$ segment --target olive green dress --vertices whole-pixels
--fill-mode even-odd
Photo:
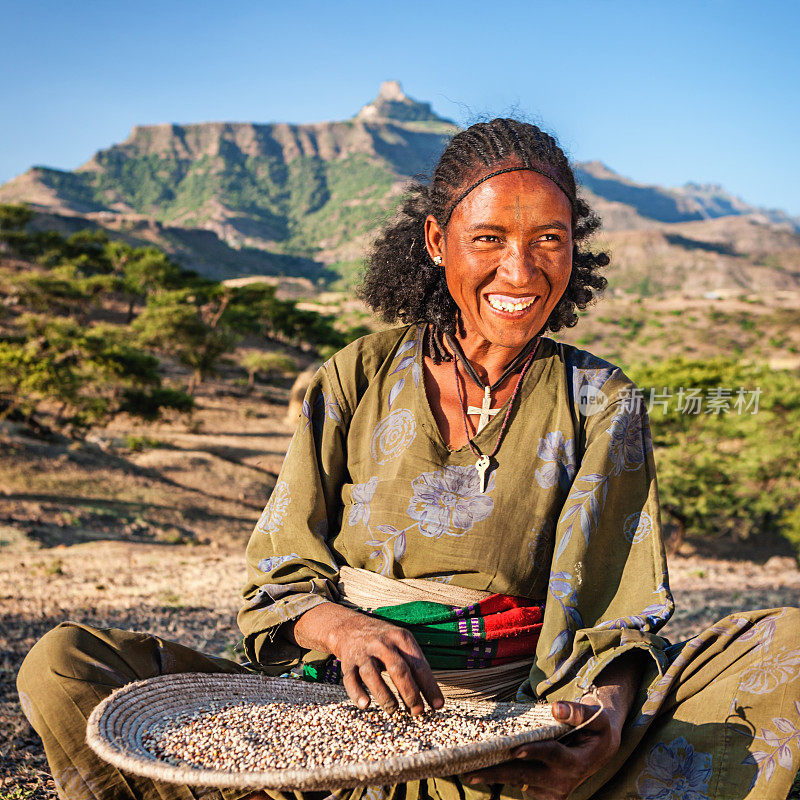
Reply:
[[[281,473],[247,548],[248,582],[238,620],[249,660],[275,675],[312,656],[278,636],[279,626],[321,603],[335,601],[338,566],[344,564],[399,578],[423,578],[545,601],[544,623],[528,679],[519,689],[518,699],[576,699],[612,660],[634,649],[645,652],[647,666],[615,759],[575,791],[574,797],[704,800],[708,798],[785,798],[800,761],[800,611],[786,608],[731,615],[687,642],[673,645],[657,634],[673,613],[661,528],[653,449],[646,412],[635,401],[632,382],[618,368],[582,350],[543,338],[522,384],[482,492],[471,448],[448,449],[441,436],[423,389],[423,327],[410,325],[367,336],[342,350],[320,368],[309,389]],[[337,792],[342,797],[437,797],[447,800],[497,795],[520,797],[515,787],[468,787],[453,778]],[[48,726],[30,676],[23,667],[19,685],[27,714],[48,745]],[[493,452],[507,411],[505,406],[472,441],[483,453]],[[64,763],[82,772],[83,751],[68,756]],[[182,662],[153,672],[192,669]],[[49,665],[43,639],[38,660]],[[72,633],[72,661],[81,660]],[[172,797],[164,787],[153,797]],[[228,662],[219,669],[241,669]]]

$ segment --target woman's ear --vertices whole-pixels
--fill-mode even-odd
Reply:
[[[446,247],[445,248],[444,233],[435,217],[429,214],[425,221],[425,241],[427,250],[430,257],[433,261],[438,256],[444,259]]]

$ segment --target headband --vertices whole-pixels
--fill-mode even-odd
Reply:
[[[442,224],[446,225],[449,221],[456,206],[470,193],[479,185],[489,179],[498,175],[515,171],[532,171],[550,179],[567,197],[572,207],[573,201],[569,194],[561,183],[551,175],[544,171],[531,166],[520,166],[504,168],[490,173],[482,177],[462,192],[452,204]]]

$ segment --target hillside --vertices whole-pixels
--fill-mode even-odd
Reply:
[[[23,657],[46,630],[65,620],[148,631],[211,653],[240,658],[235,620],[246,539],[274,485],[297,420],[286,413],[295,373],[324,355],[308,345],[310,334],[335,348],[356,335],[361,324],[377,325],[347,292],[318,292],[308,279],[283,279],[278,291],[246,277],[215,284],[186,273],[147,243],[176,230],[144,219],[123,234],[131,242],[107,241],[98,231],[61,236],[85,223],[81,216],[41,214],[31,221],[27,209],[0,206],[0,577],[0,742],[0,800],[57,800],[40,741],[24,717],[13,685]],[[777,284],[759,295],[642,297],[618,288],[583,313],[579,325],[556,336],[621,363],[653,402],[652,421],[665,534],[676,552],[670,554],[670,580],[680,609],[664,632],[675,641],[690,636],[741,607],[796,605],[800,583],[795,557],[800,558],[800,479],[795,468],[800,424],[800,309],[796,291],[775,291]],[[620,254],[637,247],[649,258],[662,249],[690,245],[698,260],[688,272],[730,280],[738,251],[778,259],[795,240],[789,231],[764,243],[761,224],[743,218],[725,217],[608,234]],[[156,415],[123,400],[151,393],[156,400],[181,399],[191,386],[191,403],[172,404]],[[703,413],[682,412],[678,405],[683,388],[703,392]],[[738,413],[735,404],[736,387],[761,398],[758,413]],[[712,414],[708,401],[715,391],[728,392],[731,407]],[[192,380],[202,348],[215,357],[200,382]],[[649,280],[673,280],[663,269],[652,269]],[[217,237],[210,231],[182,229],[186,236]],[[770,265],[778,282],[782,261]]]
[[[127,140],[100,151],[74,172],[36,166],[0,187],[0,202],[28,202],[47,214],[46,225],[67,230],[94,225],[134,244],[156,244],[188,267],[217,280],[253,274],[302,276],[324,285],[340,277],[344,286],[354,281],[367,241],[396,206],[405,181],[431,170],[448,137],[458,130],[452,122],[436,115],[428,104],[409,98],[395,81],[382,83],[378,96],[349,120],[306,124],[234,122],[135,126]],[[575,164],[585,194],[603,217],[608,240],[617,254],[612,286],[628,291],[656,292],[753,291],[764,285],[799,286],[800,222],[781,212],[751,206],[714,185],[688,184],[677,189],[639,184],[615,172],[599,160]],[[697,269],[711,270],[698,278]]]

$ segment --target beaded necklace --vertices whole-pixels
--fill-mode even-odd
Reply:
[[[470,449],[477,458],[475,468],[479,476],[480,490],[482,494],[486,492],[486,474],[491,464],[491,460],[497,453],[506,430],[512,409],[522,381],[533,360],[541,337],[536,337],[534,345],[526,360],[518,378],[513,392],[494,448],[490,454],[482,454],[470,437],[465,409],[465,402],[460,384],[458,368],[458,356],[454,353],[453,363],[456,386],[460,402],[460,406],[467,442]],[[467,365],[469,363],[462,351],[462,359]]]

